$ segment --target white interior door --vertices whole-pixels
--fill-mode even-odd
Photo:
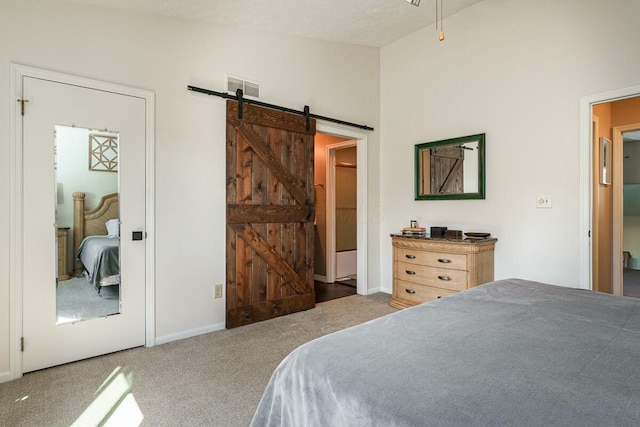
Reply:
[[[145,231],[145,99],[137,97],[34,77],[22,76],[22,98],[28,100],[23,118],[22,191],[22,234],[23,330],[24,346],[22,370],[26,372],[145,344],[145,241],[132,240],[132,231]],[[54,154],[54,129],[55,125],[72,126],[116,132],[119,137],[118,165],[120,181],[119,190],[120,223],[120,291],[121,305],[119,314],[82,321],[58,324],[56,309],[56,220]],[[83,148],[89,156],[89,145]]]

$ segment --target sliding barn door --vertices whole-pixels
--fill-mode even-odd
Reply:
[[[243,104],[240,119],[237,101],[227,101],[227,184],[226,305],[226,327],[230,328],[309,309],[315,307],[314,284],[314,148],[315,120],[275,110]]]

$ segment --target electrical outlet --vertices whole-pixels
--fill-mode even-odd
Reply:
[[[536,197],[536,207],[539,208],[550,208],[552,207],[551,196],[540,195]]]
[[[214,286],[214,298],[222,298],[222,284],[217,284],[215,285]]]

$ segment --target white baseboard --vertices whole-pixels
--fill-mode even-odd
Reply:
[[[314,276],[314,280],[319,281],[325,283],[327,283],[327,277],[325,275],[321,275],[315,274]]]
[[[2,383],[10,381],[13,379],[11,375],[11,372],[7,371],[3,372],[0,372],[0,383]]]
[[[375,293],[382,292],[380,293],[392,294],[392,290],[387,288],[378,287],[376,288],[369,288],[367,291],[367,295],[370,295]]]
[[[225,323],[219,323],[217,324],[210,325],[203,327],[189,330],[159,337],[156,337],[155,344],[159,345],[183,339],[189,338],[200,335],[220,330],[225,329]]]
[[[379,287],[375,288],[368,288],[367,291],[367,295],[369,295],[380,292],[384,292],[387,293],[387,292]]]

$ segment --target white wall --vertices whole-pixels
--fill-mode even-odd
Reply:
[[[224,299],[213,299],[213,284],[225,282],[225,100],[186,91],[187,84],[222,91],[225,73],[241,76],[262,83],[263,101],[300,109],[309,104],[312,112],[379,128],[379,50],[267,33],[260,33],[200,23],[77,6],[55,1],[22,0],[0,2],[0,100],[0,170],[0,196],[8,201],[10,192],[10,101],[15,102],[10,91],[10,62],[151,90],[156,93],[156,333],[160,342],[208,331],[225,326]],[[9,204],[0,207],[0,374],[0,380],[6,376],[9,366]],[[378,134],[376,130],[368,135],[370,206],[378,206]],[[378,280],[378,225],[375,221],[369,231],[370,269],[368,273],[370,285],[375,288]]]
[[[446,41],[440,43],[434,28],[425,29],[381,49],[381,222],[380,231],[381,257],[381,282],[389,289],[391,285],[391,250],[388,234],[397,231],[411,219],[417,219],[422,226],[441,225],[465,231],[487,231],[499,238],[495,255],[495,278],[519,277],[569,286],[580,286],[580,234],[579,109],[581,97],[640,84],[638,47],[640,4],[637,0],[606,2],[594,0],[486,0],[445,20]],[[487,200],[451,201],[413,201],[413,146],[418,143],[473,134],[486,132]],[[551,196],[553,205],[552,209],[535,209],[535,199],[538,194]]]

